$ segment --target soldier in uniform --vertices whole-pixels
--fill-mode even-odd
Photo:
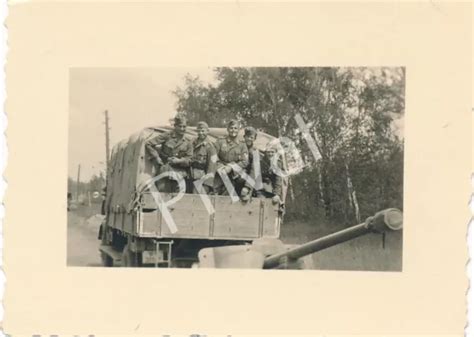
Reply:
[[[272,198],[272,202],[275,204],[281,204],[283,200],[283,178],[278,174],[278,170],[281,170],[281,163],[279,160],[276,164],[274,156],[277,154],[277,147],[273,144],[269,144],[265,150],[265,153],[260,163],[260,167],[261,171],[263,185],[261,189],[255,191],[257,197]],[[247,185],[248,189],[251,187]]]
[[[258,150],[255,148],[254,143],[257,137],[257,130],[250,126],[245,128],[244,133],[244,142],[247,148],[249,156],[249,162],[247,166],[244,171],[251,177],[255,177],[254,170],[254,165],[253,161],[254,155]],[[236,189],[241,196],[241,200],[245,201],[249,200],[251,195],[251,191],[246,185],[246,181],[242,177],[238,177],[236,183],[237,187]]]
[[[198,137],[193,142],[193,156],[191,162],[191,182],[202,179],[207,174],[212,174],[212,177],[205,179],[202,186],[206,194],[212,192],[214,185],[214,175],[216,171],[217,159],[216,150],[212,142],[208,137],[209,128],[206,122],[200,121],[197,125],[197,131]],[[198,194],[199,192],[194,184],[192,186],[193,193]]]
[[[247,146],[237,138],[239,130],[239,122],[235,120],[231,120],[228,124],[227,130],[228,136],[218,139],[215,145],[217,156],[217,168],[218,172],[215,177],[215,182],[214,186],[216,194],[224,195],[228,195],[229,191],[228,192],[221,177],[221,175],[227,174],[235,189],[236,179],[239,175],[230,164],[238,165],[244,171],[248,164],[248,153]]]
[[[187,124],[186,117],[176,117],[174,120],[174,130],[161,136],[157,137],[146,143],[146,149],[155,165],[157,173],[160,174],[167,172],[175,172],[181,175],[182,178],[187,179],[189,176],[189,168],[193,153],[193,148],[192,143],[185,135]],[[160,192],[171,193],[175,193],[179,191],[179,186],[177,181],[169,177],[165,177],[157,181],[157,187]]]

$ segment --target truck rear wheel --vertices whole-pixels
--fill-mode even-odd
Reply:
[[[103,252],[101,252],[101,258],[102,266],[107,267],[113,267],[113,258],[105,253]]]
[[[122,267],[136,267],[141,265],[140,256],[140,254],[131,251],[128,243],[127,243],[124,248],[122,254]]]

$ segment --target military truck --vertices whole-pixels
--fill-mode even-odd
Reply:
[[[402,229],[402,216],[400,210],[390,209],[380,212],[363,223],[345,230],[300,246],[285,245],[279,239],[283,215],[281,205],[274,205],[269,198],[253,198],[247,202],[233,200],[230,196],[171,193],[160,193],[158,201],[151,182],[156,175],[155,168],[145,152],[145,144],[150,140],[172,130],[171,126],[145,129],[120,142],[113,148],[108,166],[106,194],[104,204],[105,218],[99,230],[100,250],[102,265],[131,267],[148,266],[160,267],[265,268],[312,269],[311,253],[368,233]],[[274,137],[260,132],[254,145],[262,153],[269,141],[275,141]],[[208,136],[214,140],[227,134],[225,129],[211,128]],[[186,137],[196,137],[196,129],[189,126]],[[283,153],[281,160],[284,170],[288,170],[288,164]],[[283,180],[283,203],[286,195],[287,180]],[[174,223],[172,227],[168,221],[165,213],[171,214]]]
[[[154,265],[160,267],[188,267],[197,262],[198,252],[202,248],[219,246],[248,244],[257,239],[264,238],[279,238],[282,216],[280,208],[272,204],[270,199],[253,199],[246,203],[236,202],[229,197],[213,195],[208,197],[215,212],[210,213],[202,196],[197,194],[189,194],[181,195],[160,193],[163,201],[169,203],[167,210],[172,216],[177,230],[173,232],[159,208],[148,183],[156,174],[155,169],[144,150],[146,142],[167,132],[172,131],[172,127],[159,127],[145,129],[118,143],[112,150],[107,177],[107,185],[104,206],[105,219],[100,228],[99,237],[101,241],[100,249],[103,265],[108,266],[119,264],[126,266]],[[260,132],[256,144],[257,149],[262,150],[273,137]],[[210,128],[209,137],[214,140],[225,135],[227,130],[219,128]],[[196,128],[188,127],[187,137],[196,137]]]

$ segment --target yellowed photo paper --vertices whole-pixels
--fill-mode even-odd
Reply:
[[[6,279],[4,333],[11,335],[59,335],[242,336],[246,335],[397,336],[463,336],[466,324],[467,258],[466,235],[469,216],[471,136],[472,12],[470,3],[288,3],[46,2],[11,3],[8,24],[10,47],[6,72],[9,160],[6,175],[5,266]]]

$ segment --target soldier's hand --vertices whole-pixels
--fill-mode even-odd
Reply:
[[[241,191],[241,200],[244,201],[249,201],[251,196],[250,189],[246,187],[243,187]]]
[[[179,164],[180,160],[180,159],[175,157],[171,157],[168,159],[168,163],[172,165]]]
[[[281,200],[279,196],[277,195],[276,195],[272,197],[272,203],[275,204],[280,204],[281,202]]]
[[[225,168],[225,172],[228,174],[230,174],[233,170],[231,166],[230,165],[226,165]]]
[[[161,166],[163,165],[163,160],[162,162],[161,158],[157,157],[155,157],[154,156],[153,161],[156,164],[154,165]]]
[[[219,173],[223,174],[225,174],[223,173],[228,174],[232,172],[232,168],[230,166],[226,165],[224,166],[223,166],[218,169]]]

